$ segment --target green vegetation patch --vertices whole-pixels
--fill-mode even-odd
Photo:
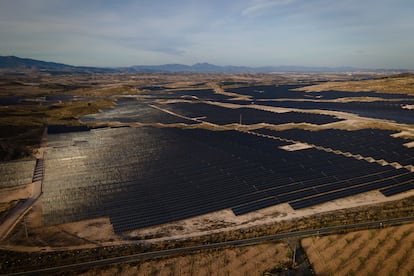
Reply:
[[[44,127],[47,125],[81,125],[79,118],[84,115],[96,113],[103,109],[113,107],[114,101],[107,99],[85,102],[68,102],[56,104],[48,106],[32,105],[0,106],[0,160],[3,161],[18,159],[31,156],[33,149],[39,146]]]
[[[5,161],[26,158],[31,156],[35,148],[39,146],[42,134],[44,129],[43,126],[20,126],[0,125],[0,161]],[[20,120],[24,120],[21,117]]]
[[[56,104],[48,106],[32,105],[2,106],[0,108],[0,126],[29,126],[33,127],[47,125],[47,124],[64,125],[80,125],[78,118],[88,114],[98,113],[103,109],[112,107],[115,103],[111,100],[103,99],[101,100],[86,102],[68,102]]]

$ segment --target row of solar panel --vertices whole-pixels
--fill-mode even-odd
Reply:
[[[277,148],[287,143],[235,131],[215,132],[204,130],[192,130],[140,128],[119,130],[123,135],[117,135],[115,139],[107,139],[108,144],[91,143],[85,148],[76,147],[81,151],[100,152],[110,148],[109,155],[100,155],[103,159],[92,157],[79,163],[79,173],[75,167],[71,167],[73,183],[66,186],[67,174],[63,173],[61,178],[58,173],[46,182],[44,215],[45,223],[57,223],[60,214],[65,214],[65,220],[96,216],[109,215],[114,228],[118,232],[169,222],[232,207],[235,214],[241,214],[283,202],[292,202],[310,197],[320,196],[353,186],[379,182],[384,179],[402,175],[402,170],[397,170],[389,166],[383,167],[377,164],[311,149],[295,152],[288,152]],[[54,171],[64,171],[66,167],[58,168],[66,163],[53,162],[61,157],[68,158],[67,152],[74,151],[73,145],[52,152],[49,167],[55,164]],[[155,159],[149,160],[132,158],[143,148],[153,148]],[[114,135],[114,130],[101,130],[99,136]],[[85,183],[84,172],[89,170],[94,175]],[[131,157],[132,168],[123,165],[119,167],[118,161],[122,164]],[[120,172],[117,179],[113,176],[114,172]],[[399,184],[394,180],[389,187]],[[157,140],[162,144],[158,149]],[[122,143],[123,147],[114,146]]]
[[[377,98],[379,97],[387,99],[414,98],[413,96],[402,94],[379,93],[373,92],[356,92],[336,91],[314,92],[310,93],[303,91],[299,91],[291,90],[300,87],[304,85],[281,85],[277,86],[273,85],[263,85],[261,86],[249,86],[237,88],[230,89],[232,92],[244,95],[248,95],[255,98],[264,99],[299,99],[314,98],[326,100],[327,99],[332,99],[356,97],[373,97]]]
[[[381,174],[370,177],[361,177],[352,181],[348,180],[343,181],[329,182],[321,186],[312,186],[299,188],[286,193],[277,193],[265,192],[268,196],[268,200],[266,201],[250,202],[236,207],[231,210],[237,215],[241,215],[262,208],[265,202],[270,203],[266,207],[271,206],[271,202],[285,203],[289,202],[295,210],[326,202],[332,200],[332,194],[338,194],[338,198],[349,196],[364,192],[378,189],[399,183],[406,183],[414,178],[414,173],[408,173],[404,171],[393,170],[394,177],[389,174],[383,175]],[[353,191],[355,192],[348,195],[343,191]],[[358,187],[364,188],[359,190]],[[405,185],[403,186],[409,188]]]
[[[299,123],[304,122],[316,124],[325,124],[339,121],[341,120],[332,116],[326,115],[296,112],[278,113],[250,108],[240,108],[234,109],[202,103],[173,103],[168,105],[171,110],[189,117],[200,118],[204,121],[221,125],[226,124],[238,123],[247,124],[268,123],[273,124]]]
[[[354,154],[359,154],[366,157],[372,157],[378,160],[383,159],[389,162],[397,162],[403,165],[414,165],[414,148],[408,148],[403,145],[408,142],[406,139],[390,137],[393,132],[389,131],[379,130],[361,130],[355,131],[333,130],[310,131],[297,129],[293,130],[279,131],[273,131],[265,129],[256,130],[256,132],[268,135],[272,135],[280,137],[304,142],[317,145],[331,148]]]
[[[291,101],[288,100],[284,101],[261,101],[260,105],[289,108],[305,109],[314,109],[336,111],[346,112],[360,115],[366,117],[390,120],[400,123],[413,124],[414,122],[413,110],[404,109],[400,106],[407,104],[410,105],[414,104],[414,100],[403,100],[391,103],[387,101],[373,102],[352,102],[342,103],[338,102],[306,101]]]
[[[33,177],[33,172],[35,165],[35,160],[28,161],[22,161],[4,162],[0,163],[0,188],[11,187],[21,185],[29,184]]]
[[[194,121],[189,120],[169,114],[160,110],[153,108],[146,104],[136,101],[130,101],[116,106],[112,109],[102,113],[95,114],[83,116],[81,119],[84,122],[116,122],[129,123],[133,122],[148,123],[148,124],[155,123],[174,124],[177,123],[194,124]]]
[[[290,203],[291,207],[295,209],[300,209],[327,202],[332,200],[350,196],[370,191],[380,189],[394,185],[396,183],[394,179],[385,179],[381,180],[347,188],[342,190],[334,191],[329,192],[324,194],[298,200]],[[412,180],[414,176],[414,172],[410,174],[410,180],[409,180],[412,186]],[[404,185],[408,183],[403,183]]]
[[[44,165],[44,159],[42,158],[36,160],[36,163],[33,175],[32,182],[41,181],[43,179]]]

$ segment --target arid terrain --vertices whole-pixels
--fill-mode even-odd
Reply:
[[[288,144],[279,148],[291,153],[311,149],[335,156],[343,157],[398,170],[405,170],[403,175],[414,172],[414,164],[376,158],[365,154],[257,132],[262,129],[278,132],[300,130],[312,132],[335,130],[349,132],[372,129],[393,132],[392,137],[404,139],[406,150],[413,148],[414,125],[408,122],[399,121],[336,109],[278,106],[278,103],[342,104],[371,103],[391,104],[412,101],[408,97],[414,95],[414,77],[410,75],[387,77],[376,74],[236,74],[232,75],[208,74],[123,74],[64,76],[39,75],[2,76],[0,81],[1,95],[6,100],[18,103],[0,105],[1,155],[4,164],[25,160],[24,166],[34,166],[34,157],[38,156],[43,132],[46,126],[81,126],[98,127],[115,129],[119,127],[141,128],[150,127],[166,129],[222,131],[231,130],[258,138],[271,139]],[[81,250],[88,260],[93,258],[93,248],[119,247],[114,255],[122,255],[122,246],[140,245],[138,249],[129,249],[133,253],[141,252],[148,246],[164,250],[169,241],[180,246],[239,239],[289,231],[414,215],[414,190],[385,197],[379,190],[366,191],[350,197],[344,197],[296,210],[287,202],[264,207],[237,216],[230,207],[165,223],[119,232],[114,230],[112,217],[98,216],[56,224],[45,224],[45,202],[51,202],[43,194],[17,223],[15,228],[0,244],[2,251],[1,261],[13,262],[7,271],[19,271],[15,263],[21,253],[26,258],[32,254],[49,254],[55,257],[62,252],[69,252],[66,261],[57,257],[59,265],[73,260],[75,250]],[[317,274],[359,275],[359,272],[385,275],[396,273],[408,274],[414,270],[409,260],[412,252],[412,225],[405,225],[398,228],[353,232],[343,235],[307,238],[301,241]],[[262,275],[265,271],[290,266],[291,251],[286,244],[271,243],[246,247],[228,248],[210,252],[142,262],[135,264],[112,267],[105,272],[99,269],[90,271],[85,275],[122,273],[128,275],[235,275]],[[276,123],[264,122],[249,124],[241,121],[250,119],[245,117],[235,122],[219,124],[202,117],[189,116],[172,107],[180,104],[194,106],[200,104],[231,111],[245,109],[276,114],[295,113],[331,117],[337,121],[319,124],[303,122]],[[16,206],[32,196],[31,169],[22,184],[0,187],[0,212],[2,220]],[[242,94],[242,87],[267,85],[278,86],[298,84],[302,87],[291,90],[309,93],[310,97],[305,99],[289,98],[256,99],[256,95]],[[158,117],[137,118],[121,104],[132,100],[151,111],[183,121],[157,121]],[[320,98],[311,94],[331,90],[353,92],[371,91],[372,95],[348,95],[335,98]],[[222,101],[212,98],[199,98],[193,95],[174,96],[195,89],[199,91],[211,91],[213,96],[229,98]],[[84,141],[75,141],[71,147],[80,152]],[[113,120],[113,116],[132,116],[125,120]],[[399,94],[398,98],[386,98],[383,94]],[[406,113],[411,110],[411,104],[402,105]],[[42,267],[42,260],[32,268]],[[64,162],[74,157],[61,158]],[[10,175],[11,182],[17,177]],[[47,147],[45,161],[49,156]],[[9,252],[15,252],[11,258]]]
[[[158,260],[156,259],[133,264],[120,265],[102,270],[103,269],[96,269],[80,274],[85,276],[92,275],[112,275],[116,274],[129,275],[191,275],[218,275],[222,276],[229,275],[262,275],[267,272],[279,273],[284,271],[290,264],[292,260],[292,251],[285,243],[268,243],[254,246],[250,246],[205,252],[202,252],[189,255],[167,258]]]
[[[317,275],[412,275],[414,271],[413,255],[414,251],[414,223],[401,226],[352,232],[345,234],[307,238],[302,240],[302,244]]]

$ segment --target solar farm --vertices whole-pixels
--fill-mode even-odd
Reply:
[[[295,90],[299,85],[243,85],[243,87],[225,89],[226,93],[209,89],[168,90],[161,86],[156,89],[147,89],[144,95],[118,97],[116,106],[103,112],[82,117],[80,121],[97,127],[89,129],[62,129],[50,127],[44,167],[43,198],[43,224],[52,225],[108,216],[116,234],[181,220],[228,209],[237,217],[282,204],[288,204],[292,211],[306,209],[335,200],[374,191],[388,197],[414,190],[414,153],[413,140],[404,136],[404,131],[412,129],[414,110],[406,107],[414,106],[414,97],[409,95],[366,92],[343,92],[333,91],[310,93]]]

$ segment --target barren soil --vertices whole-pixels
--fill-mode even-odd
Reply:
[[[41,225],[41,201],[37,202],[29,213],[26,221],[30,239],[26,240],[23,222],[19,224],[9,238],[2,244],[0,248],[19,251],[55,251],[82,248],[91,248],[99,246],[118,245],[136,243],[138,239],[145,243],[151,243],[172,240],[178,240],[241,229],[263,225],[274,225],[280,222],[332,211],[396,200],[414,195],[414,191],[387,198],[375,191],[348,198],[343,198],[301,210],[292,210],[288,204],[282,204],[263,209],[240,216],[235,216],[231,210],[225,210],[162,225],[140,229],[119,235],[115,234],[108,218],[101,218],[45,227]]]
[[[367,80],[356,81],[336,82],[328,82],[316,85],[310,86],[305,87],[297,89],[298,91],[315,92],[335,90],[338,91],[347,91],[352,92],[369,91],[385,93],[400,93],[410,95],[414,95],[414,77],[413,75],[405,77],[388,77],[379,79]]]
[[[80,275],[88,276],[97,275],[166,275],[195,275],[199,276],[206,275],[215,275],[219,276],[230,275],[263,275],[264,272],[271,270],[278,266],[282,266],[290,262],[291,251],[286,244],[278,243],[267,243],[254,246],[250,246],[198,253],[189,255],[160,259],[151,260],[136,264],[124,265],[101,269],[92,270]]]
[[[414,251],[414,224],[409,224],[401,226],[384,228],[377,230],[368,230],[353,232],[343,235],[332,235],[328,236],[307,238],[302,240],[302,244],[317,275],[412,275],[414,272],[414,263],[413,259]]]
[[[38,201],[28,215],[27,220],[29,239],[26,239],[23,223],[19,224],[10,238],[1,245],[1,249],[10,249],[18,251],[46,251],[96,247],[103,245],[112,245],[141,242],[157,242],[176,239],[182,239],[264,225],[275,225],[279,222],[337,210],[397,200],[414,195],[413,191],[387,198],[375,191],[333,201],[301,210],[294,210],[287,204],[278,205],[240,216],[235,216],[229,209],[163,225],[141,229],[119,235],[114,233],[109,218],[101,218],[47,227],[42,227],[41,216],[41,201]],[[384,232],[394,228],[380,230],[374,236],[371,231],[359,232],[361,239],[354,233],[343,236],[337,236],[309,239],[303,241],[318,273],[328,275],[332,272],[337,272],[341,275],[361,271],[363,275],[371,273],[381,275],[396,272],[404,274],[413,269],[412,263],[414,232],[412,224],[409,229]],[[275,267],[279,261],[285,262],[288,250],[286,245],[267,244],[263,245],[172,258],[145,262],[139,265],[124,266],[111,268],[106,275],[122,274],[127,275],[228,275],[258,275],[268,269]],[[52,79],[46,79],[50,84],[63,83],[65,87],[56,89],[51,85],[31,89],[33,94],[61,92],[75,83],[80,84],[69,93],[89,96],[129,94],[138,95],[147,91],[137,87],[141,85],[160,84],[170,89],[189,89],[198,82],[206,82],[200,89],[214,89],[216,93],[247,100],[248,97],[233,93],[224,86],[216,85],[221,81],[247,81],[252,84],[295,83],[295,79],[303,79],[312,82],[324,76],[287,76],[275,75],[236,76],[219,77],[212,75],[199,76],[195,81],[193,76],[147,75],[137,76],[87,77]],[[325,125],[300,124],[266,125],[271,129],[305,128],[311,130],[318,130],[331,128],[353,130],[367,128],[389,129],[399,131],[401,137],[407,138],[407,148],[414,145],[409,139],[414,139],[414,125],[397,124],[391,121],[367,118],[350,113],[321,110],[306,110],[307,113],[316,113],[336,116],[345,120]],[[353,82],[329,82],[314,86],[302,88],[306,91],[323,91],[327,90],[395,92],[414,94],[413,83],[414,78],[389,78],[377,80]],[[45,111],[52,117],[60,119],[68,117],[76,121],[80,108],[84,113],[84,104],[59,105],[59,109]],[[176,124],[168,127],[194,127],[216,130],[239,129],[244,131],[265,126],[261,124],[248,126],[236,125],[218,126],[206,123],[190,125]],[[1,190],[0,203],[28,197],[32,188],[28,185],[11,190]],[[251,104],[247,107],[279,113],[293,111],[304,112],[301,110],[263,106],[259,104]],[[106,98],[101,105],[88,107],[93,110],[112,105],[112,98]],[[238,108],[242,105],[207,102],[229,108]],[[406,231],[411,231],[395,248],[388,251]],[[343,101],[363,100],[367,102],[378,98],[344,98]],[[373,245],[378,244],[380,253],[370,254]],[[387,237],[384,245],[380,247],[379,242],[380,237]],[[15,89],[21,91],[28,86],[21,84]],[[402,258],[407,254],[412,257],[410,262]],[[331,79],[344,80],[342,76],[332,76]],[[296,144],[286,149],[292,150],[299,149]],[[137,127],[145,124],[135,123],[130,126]],[[385,264],[378,269],[374,264],[381,264]],[[348,244],[347,239],[356,240]],[[157,127],[167,127],[159,123]],[[85,275],[95,275],[92,271]],[[12,88],[7,94],[13,94]]]
[[[33,184],[28,184],[26,185],[18,186],[0,189],[0,203],[7,203],[7,202],[16,200],[25,199],[29,198],[31,194]]]

